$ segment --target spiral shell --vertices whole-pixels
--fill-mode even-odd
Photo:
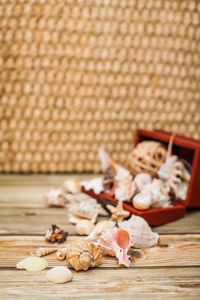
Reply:
[[[82,241],[77,241],[70,246],[66,254],[66,258],[69,265],[77,271],[82,270],[87,270],[91,267],[95,267],[101,263],[102,257],[100,248],[97,246],[84,240],[80,240]]]

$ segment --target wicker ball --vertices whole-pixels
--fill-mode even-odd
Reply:
[[[165,160],[167,151],[164,145],[159,142],[151,141],[144,141],[140,143],[131,151],[131,152],[128,157],[126,164],[126,166],[134,176],[138,174],[139,173],[147,173],[151,175],[153,177],[157,177],[157,173],[161,165]]]

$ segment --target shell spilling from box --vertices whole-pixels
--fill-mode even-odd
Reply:
[[[105,149],[99,149],[99,157],[102,165],[103,177],[96,178],[88,181],[79,182],[86,191],[92,190],[96,195],[102,192],[121,201],[130,202],[137,210],[144,210],[156,208],[164,208],[172,205],[172,199],[178,199],[185,200],[187,196],[188,184],[190,177],[190,167],[188,163],[179,159],[177,155],[172,155],[172,149],[173,137],[172,135],[167,150],[164,144],[154,141],[144,141],[138,144],[132,151],[128,157],[126,164],[126,168],[114,162],[104,150]]]

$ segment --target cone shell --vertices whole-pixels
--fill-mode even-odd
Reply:
[[[120,225],[120,227],[128,231],[130,235],[131,239],[131,246],[135,247],[136,248],[148,248],[153,246],[157,244],[159,239],[159,235],[151,230],[151,229],[147,222],[142,218],[138,216],[133,216],[127,221],[123,221]]]
[[[87,270],[91,267],[95,267],[101,263],[102,257],[100,248],[97,246],[84,240],[80,241],[77,241],[70,246],[67,251],[66,256],[67,261],[71,267],[77,271],[82,270]]]
[[[36,255],[39,257],[41,257],[52,253],[57,251],[57,248],[38,248],[40,249],[36,250]]]

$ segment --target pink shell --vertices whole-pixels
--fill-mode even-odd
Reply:
[[[136,248],[148,248],[153,246],[157,244],[159,239],[159,235],[151,230],[151,228],[148,224],[142,217],[136,216],[133,215],[128,221],[123,221],[120,225],[120,227],[129,232],[131,239],[131,246],[135,247]]]
[[[130,247],[130,237],[129,233],[125,230],[123,229],[119,229],[115,227],[116,228],[110,229],[105,229],[98,240],[98,242],[101,248],[103,253],[112,256],[116,256],[119,262],[119,264],[122,264],[126,266],[126,267],[130,267],[130,262],[129,257],[127,253]]]

